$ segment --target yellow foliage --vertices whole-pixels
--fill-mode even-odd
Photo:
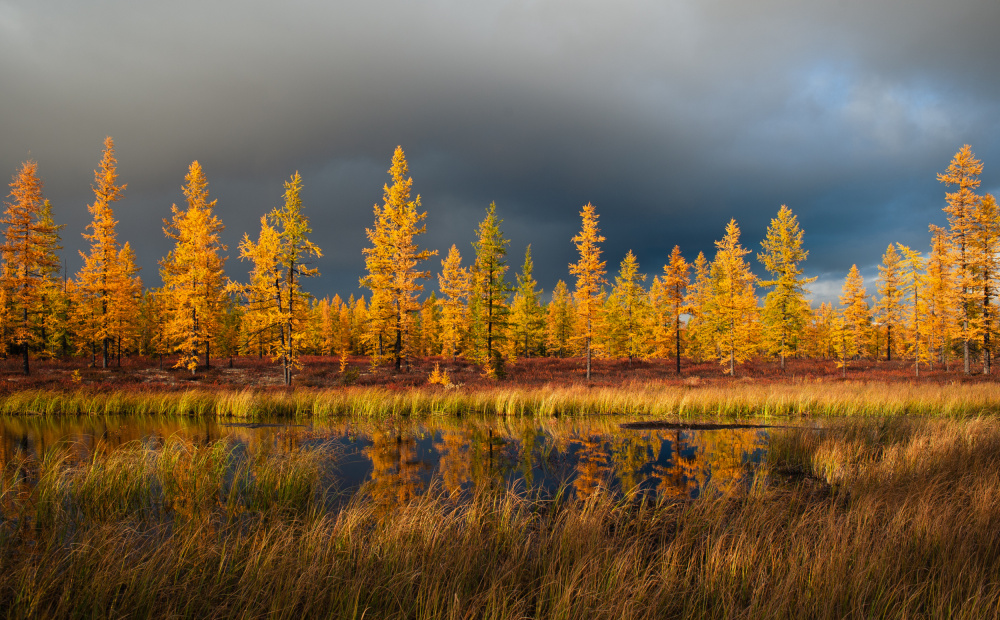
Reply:
[[[204,348],[206,365],[210,364],[210,347],[225,307],[226,285],[223,269],[226,258],[220,255],[227,249],[219,238],[224,227],[213,211],[217,202],[208,200],[208,184],[200,164],[196,160],[190,165],[183,190],[188,206],[184,211],[172,205],[173,220],[164,220],[164,234],[175,242],[174,249],[160,262],[163,281],[163,297],[166,316],[165,330],[167,337],[180,355],[175,367],[188,368],[193,374],[197,367],[199,351]]]

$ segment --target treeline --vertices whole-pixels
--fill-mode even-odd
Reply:
[[[237,250],[252,265],[248,284],[234,283],[224,275],[227,247],[219,241],[222,230],[202,167],[193,161],[184,182],[185,206],[174,205],[163,231],[175,246],[160,262],[161,287],[144,287],[129,242],[118,243],[113,207],[127,187],[118,182],[113,141],[108,137],[94,183],[93,221],[83,234],[90,245],[81,270],[71,278],[60,266],[61,225],[55,224],[34,161],[25,162],[15,175],[1,224],[5,225],[0,274],[0,350],[21,356],[27,374],[30,357],[90,356],[95,365],[120,364],[122,355],[177,356],[175,366],[194,370],[218,357],[254,355],[279,361],[288,384],[303,354],[338,355],[344,371],[351,356],[367,356],[373,366],[391,362],[397,370],[414,358],[432,356],[473,359],[491,376],[502,376],[505,366],[524,356],[586,356],[588,378],[592,358],[670,359],[680,373],[682,356],[697,361],[718,360],[730,374],[745,360],[764,355],[784,363],[788,357],[835,358],[844,369],[858,357],[913,360],[915,372],[961,358],[966,374],[978,355],[984,374],[990,371],[1000,236],[1000,213],[993,195],[977,195],[982,165],[965,145],[938,179],[954,191],[946,193],[949,229],[931,226],[932,242],[928,255],[899,244],[888,245],[872,296],[854,265],[846,277],[838,309],[825,302],[814,309],[805,298],[812,278],[803,277],[803,233],[792,210],[781,206],[755,256],[769,276],[760,280],[752,273],[736,220],[730,220],[711,260],[702,253],[690,264],[675,245],[666,266],[648,282],[631,250],[611,277],[602,258],[598,216],[593,205],[583,206],[581,231],[572,239],[580,256],[569,268],[573,289],[560,279],[546,304],[534,278],[530,245],[518,274],[509,275],[507,239],[493,203],[477,228],[471,263],[466,266],[456,245],[440,261],[436,291],[424,296],[424,282],[433,277],[423,266],[436,252],[418,247],[426,226],[401,147],[394,154],[382,203],[375,205],[362,285],[370,295],[316,299],[303,290],[300,279],[318,274],[308,261],[321,255],[302,210],[300,174],[284,183],[284,204],[263,216],[256,241],[245,234]]]

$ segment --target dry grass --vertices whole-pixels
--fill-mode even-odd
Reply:
[[[925,383],[841,382],[758,383],[754,382],[667,384],[653,382],[604,387],[544,385],[539,387],[498,385],[449,389],[429,385],[404,389],[356,386],[333,389],[260,390],[192,389],[182,391],[77,389],[73,391],[29,390],[11,392],[0,397],[0,413],[10,415],[30,414],[231,416],[242,419],[261,419],[277,416],[297,418],[344,416],[377,417],[428,415],[469,415],[536,416],[613,414],[690,417],[709,416],[730,418],[782,416],[891,416],[899,415],[972,416],[1000,413],[1000,385],[990,382],[965,384]]]
[[[705,493],[700,500],[636,503],[599,494],[584,502],[481,491],[463,502],[436,491],[389,511],[360,494],[344,508],[329,507],[307,453],[284,461],[269,454],[247,460],[241,484],[227,484],[231,448],[174,443],[161,453],[135,445],[119,453],[98,452],[87,462],[21,463],[21,471],[36,471],[38,483],[30,490],[18,485],[13,469],[5,474],[0,573],[0,606],[12,617],[117,616],[434,618],[859,617],[996,617],[1000,610],[996,567],[1000,561],[1000,424],[990,419],[917,419],[900,417],[833,422],[826,432],[792,430],[775,435],[765,471],[747,494]],[[254,493],[246,485],[300,491]],[[44,518],[32,515],[40,506],[52,506]],[[173,486],[162,481],[172,474],[179,482]]]

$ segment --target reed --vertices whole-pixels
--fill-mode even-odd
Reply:
[[[146,392],[133,390],[64,392],[36,390],[13,392],[0,397],[0,414],[77,415],[133,415],[224,416],[249,420],[283,417],[298,418],[347,416],[380,418],[397,416],[482,414],[508,416],[544,416],[614,414],[691,417],[878,416],[913,415],[974,416],[1000,413],[1000,386],[992,383],[956,384],[883,383],[879,382],[753,383],[735,382],[697,386],[642,383],[590,388],[583,385],[527,387],[501,385],[477,389],[445,389],[435,385],[397,390],[379,387],[350,387],[335,389],[298,389],[293,391],[201,390]]]
[[[599,492],[585,501],[482,489],[458,499],[438,489],[390,509],[358,493],[347,505],[330,504],[315,471],[317,459],[329,457],[307,450],[285,456],[262,451],[251,454],[224,442],[203,446],[172,438],[161,449],[133,443],[118,451],[97,450],[81,461],[66,455],[10,465],[6,480],[19,468],[37,479],[34,488],[7,497],[0,561],[0,605],[10,617],[123,616],[470,618],[818,617],[996,617],[1000,610],[1000,589],[994,573],[1000,557],[1000,423],[988,418],[944,419],[899,417],[854,419],[829,424],[825,432],[797,429],[774,433],[766,467],[747,493],[705,492],[697,501],[634,501]],[[22,509],[12,518],[12,503]]]

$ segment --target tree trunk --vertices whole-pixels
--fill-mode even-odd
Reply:
[[[984,287],[984,297],[983,322],[984,326],[983,343],[983,375],[989,375],[991,371],[990,330],[990,318],[989,309],[990,293],[988,283]]]
[[[886,324],[885,329],[885,361],[890,362],[892,361],[892,325]]]
[[[679,376],[681,372],[681,366],[680,351],[681,347],[680,338],[680,327],[679,310],[676,314],[675,323],[675,344],[676,372]]]
[[[29,375],[30,370],[29,367],[29,351],[28,353],[29,345],[27,339],[25,339],[22,346],[23,356],[23,371],[24,375]],[[28,312],[26,306],[23,310],[23,316],[26,329],[28,325]]]
[[[193,348],[192,353],[196,358],[197,352],[197,318],[196,309],[192,306],[192,334]],[[195,375],[196,371],[196,367],[191,367],[191,374]]]
[[[401,311],[398,306],[398,301],[397,303],[396,326],[396,339],[394,346],[395,369],[397,373],[401,371],[402,334],[401,315]]]

